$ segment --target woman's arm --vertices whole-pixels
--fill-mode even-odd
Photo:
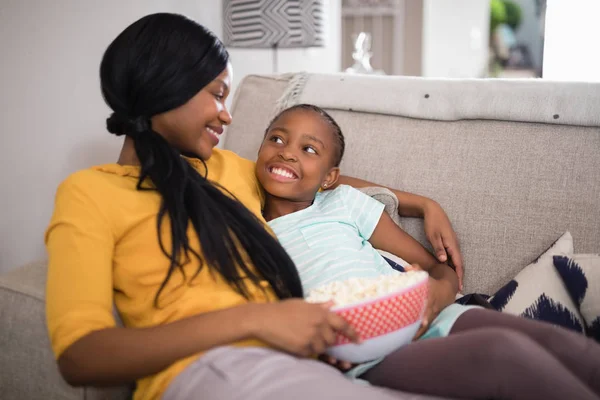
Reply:
[[[304,357],[320,354],[335,342],[338,333],[343,334],[357,344],[360,340],[354,329],[343,318],[329,310],[332,304],[310,304],[299,298],[276,303],[260,304],[252,303],[218,311],[206,313],[164,325],[146,328],[108,328],[97,330],[85,335],[66,348],[58,358],[58,365],[63,378],[72,386],[112,386],[130,382],[160,372],[176,361],[222,345],[230,344],[248,339],[256,339],[282,351]],[[85,316],[81,316],[81,323],[86,323]]]
[[[388,188],[396,195],[399,201],[399,214],[404,217],[416,217],[424,219],[424,227],[427,238],[432,245],[438,261],[442,263],[451,262],[456,271],[458,277],[460,290],[462,290],[463,266],[463,262],[458,240],[448,217],[442,207],[435,201],[426,197],[397,190],[392,188]],[[340,176],[335,186],[340,184],[344,184],[358,188],[373,186],[381,186],[374,183],[356,178],[344,176]]]
[[[257,339],[283,351],[301,356],[310,356],[322,353],[326,348],[334,343],[337,332],[342,333],[355,342],[359,342],[356,332],[343,318],[329,311],[330,304],[310,304],[298,299],[267,304],[247,304],[219,311],[206,313],[160,326],[139,329],[131,328],[108,328],[90,333],[77,341],[65,350],[58,360],[60,372],[70,385],[88,385],[99,386],[123,384],[160,372],[176,361],[213,348],[248,339]]]
[[[174,362],[213,347],[247,339],[254,335],[250,316],[253,305],[246,305],[216,312],[208,313],[160,326],[139,329],[131,328],[108,328],[92,332],[78,340],[66,349],[58,359],[59,368],[66,381],[72,385],[92,385],[97,386],[122,384],[159,372]]]

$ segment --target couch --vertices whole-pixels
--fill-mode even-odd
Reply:
[[[511,278],[567,230],[571,231],[579,253],[596,252],[600,249],[600,84],[553,82],[533,80],[439,80],[422,78],[295,74],[278,76],[248,76],[238,86],[232,106],[234,122],[227,130],[224,147],[254,160],[266,126],[277,110],[299,102],[311,102],[328,109],[341,125],[346,137],[347,149],[342,166],[342,173],[430,197],[438,201],[447,212],[459,237],[465,261],[465,292],[492,293]],[[61,379],[51,352],[46,332],[44,314],[45,262],[38,261],[0,275],[0,394],[1,399],[93,400],[130,398],[130,387],[106,389],[72,388]],[[421,219],[402,219],[403,227],[421,242],[426,243]]]

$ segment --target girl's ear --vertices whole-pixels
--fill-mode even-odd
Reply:
[[[321,185],[322,189],[325,190],[333,188],[337,182],[340,174],[340,170],[338,167],[334,167],[327,173]]]
[[[262,141],[257,153],[257,157],[259,156],[263,146],[266,136],[266,133],[265,136]]]

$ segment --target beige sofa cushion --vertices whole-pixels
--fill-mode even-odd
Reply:
[[[0,397],[4,399],[82,400],[124,400],[131,397],[131,389],[125,386],[116,388],[95,389],[91,388],[74,388],[69,386],[60,375],[50,347],[45,320],[45,302],[46,262],[39,261],[0,275],[0,386],[2,393]]]

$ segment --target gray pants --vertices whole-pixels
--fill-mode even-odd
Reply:
[[[330,400],[335,399],[354,400],[426,400],[439,398],[404,393],[381,388],[365,386],[354,383],[337,370],[319,361],[298,358],[273,350],[262,348],[247,348],[221,347],[209,351],[197,361],[189,366],[173,380],[162,397],[163,400],[276,400]]]

